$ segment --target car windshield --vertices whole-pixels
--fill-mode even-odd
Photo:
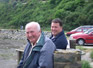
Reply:
[[[78,27],[78,28],[72,30],[70,31],[75,31],[81,27]]]
[[[83,32],[86,34],[88,34],[93,31],[93,29],[88,29],[90,30]]]

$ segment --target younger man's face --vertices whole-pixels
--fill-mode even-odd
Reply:
[[[62,31],[62,27],[58,24],[60,23],[56,23],[52,22],[51,25],[51,32],[53,35],[54,36],[55,36],[61,32]]]

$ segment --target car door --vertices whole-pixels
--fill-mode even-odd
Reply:
[[[87,37],[86,39],[86,43],[89,44],[93,44],[93,32],[90,32]]]

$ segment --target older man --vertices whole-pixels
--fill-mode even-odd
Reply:
[[[55,48],[56,48],[54,44],[49,38],[45,37],[43,33],[41,31],[40,25],[36,22],[32,22],[28,23],[25,27],[26,35],[28,42],[28,43],[24,51],[23,57],[22,58],[20,62],[18,67],[16,68],[53,68],[53,54],[55,50]]]
[[[62,21],[58,18],[57,18],[53,20],[52,19],[51,27],[51,31],[52,35],[51,35],[50,39],[52,39],[52,40],[55,44],[57,49],[66,49],[68,43],[66,38],[64,32],[62,25]]]

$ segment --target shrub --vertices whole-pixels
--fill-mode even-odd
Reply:
[[[91,64],[87,61],[82,61],[82,68],[93,68],[89,65]]]

